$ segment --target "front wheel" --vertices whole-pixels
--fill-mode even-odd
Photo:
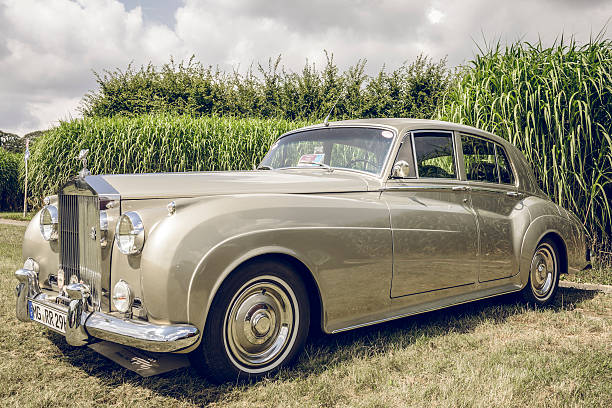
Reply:
[[[249,263],[235,271],[219,290],[211,307],[201,343],[197,349],[190,355],[193,366],[204,375],[216,382],[222,382],[239,379],[254,379],[267,374],[291,362],[303,347],[308,333],[309,319],[309,302],[305,286],[297,274],[289,267],[282,263],[267,261]]]
[[[543,306],[552,302],[556,293],[558,286],[560,269],[559,252],[556,243],[549,239],[544,239],[537,247],[534,253],[530,267],[528,282],[526,286],[522,291],[523,298],[529,303],[534,305]]]

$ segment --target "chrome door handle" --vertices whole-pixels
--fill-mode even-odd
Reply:
[[[522,194],[518,192],[513,191],[509,191],[505,194],[508,196],[513,197],[521,197]]]
[[[453,186],[452,189],[454,191],[470,191],[471,189],[470,187],[466,186]]]

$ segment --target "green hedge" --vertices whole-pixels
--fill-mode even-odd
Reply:
[[[20,165],[23,160],[23,155],[9,152],[0,147],[0,211],[13,211],[22,209],[23,201],[23,191],[21,186],[19,177],[20,173]]]
[[[307,62],[303,69],[293,72],[282,67],[280,58],[268,61],[267,66],[257,65],[243,73],[235,71],[229,73],[205,66],[193,59],[176,64],[172,61],[158,68],[150,64],[137,70],[129,66],[125,71],[117,70],[96,74],[97,88],[84,97],[81,110],[85,117],[102,117],[119,115],[134,116],[151,113],[191,114],[196,116],[271,117],[320,122],[325,118],[336,100],[337,104],[332,117],[339,119],[383,117],[401,117],[430,118],[434,113],[440,100],[447,89],[451,76],[445,60],[434,62],[424,55],[391,71],[383,67],[375,76],[365,73],[366,60],[360,60],[353,66],[341,71],[333,60],[333,55],[326,54],[328,58],[325,65],[318,67]]]
[[[503,48],[499,46],[480,55],[462,72],[439,111],[439,118],[487,130],[507,139],[522,150],[534,168],[542,187],[554,201],[577,214],[596,237],[609,240],[612,230],[612,215],[610,202],[612,188],[612,40],[596,38],[581,47],[572,41],[547,48],[540,43],[533,44],[519,43]]]
[[[130,173],[250,169],[261,160],[271,144],[280,134],[307,124],[304,122],[295,122],[279,119],[238,119],[214,117],[173,116],[168,114],[153,114],[129,118],[118,116],[111,118],[85,118],[62,123],[38,139],[31,150],[29,187],[33,203],[39,206],[44,196],[56,193],[59,187],[77,174],[82,165],[76,158],[81,149],[90,149],[88,167],[94,174],[115,173]]]

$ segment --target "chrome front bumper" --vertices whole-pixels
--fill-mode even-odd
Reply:
[[[65,337],[68,344],[75,346],[82,346],[90,343],[95,339],[105,340],[153,352],[172,352],[186,348],[194,344],[199,339],[199,330],[194,326],[186,324],[159,325],[139,320],[118,317],[97,311],[92,312],[88,311],[86,299],[89,295],[89,290],[86,285],[77,283],[66,286],[66,292],[70,300],[68,306],[50,301],[40,289],[36,272],[25,269],[16,270],[15,275],[19,282],[16,288],[16,315],[19,320],[29,323],[28,301],[35,300],[66,314],[66,330]]]

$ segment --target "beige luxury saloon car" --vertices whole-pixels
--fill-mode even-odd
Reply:
[[[101,339],[155,352],[189,353],[193,366],[215,381],[258,377],[289,363],[299,353],[311,328],[333,333],[497,295],[519,291],[531,304],[546,305],[556,294],[560,273],[586,268],[589,260],[582,223],[571,213],[553,203],[542,193],[526,160],[515,147],[497,136],[469,127],[444,122],[403,119],[340,121],[295,130],[280,137],[255,171],[205,172],[126,175],[91,175],[85,169],[54,196],[28,226],[23,246],[24,267],[17,271],[17,319],[38,322],[63,335],[69,344],[79,346]]]

